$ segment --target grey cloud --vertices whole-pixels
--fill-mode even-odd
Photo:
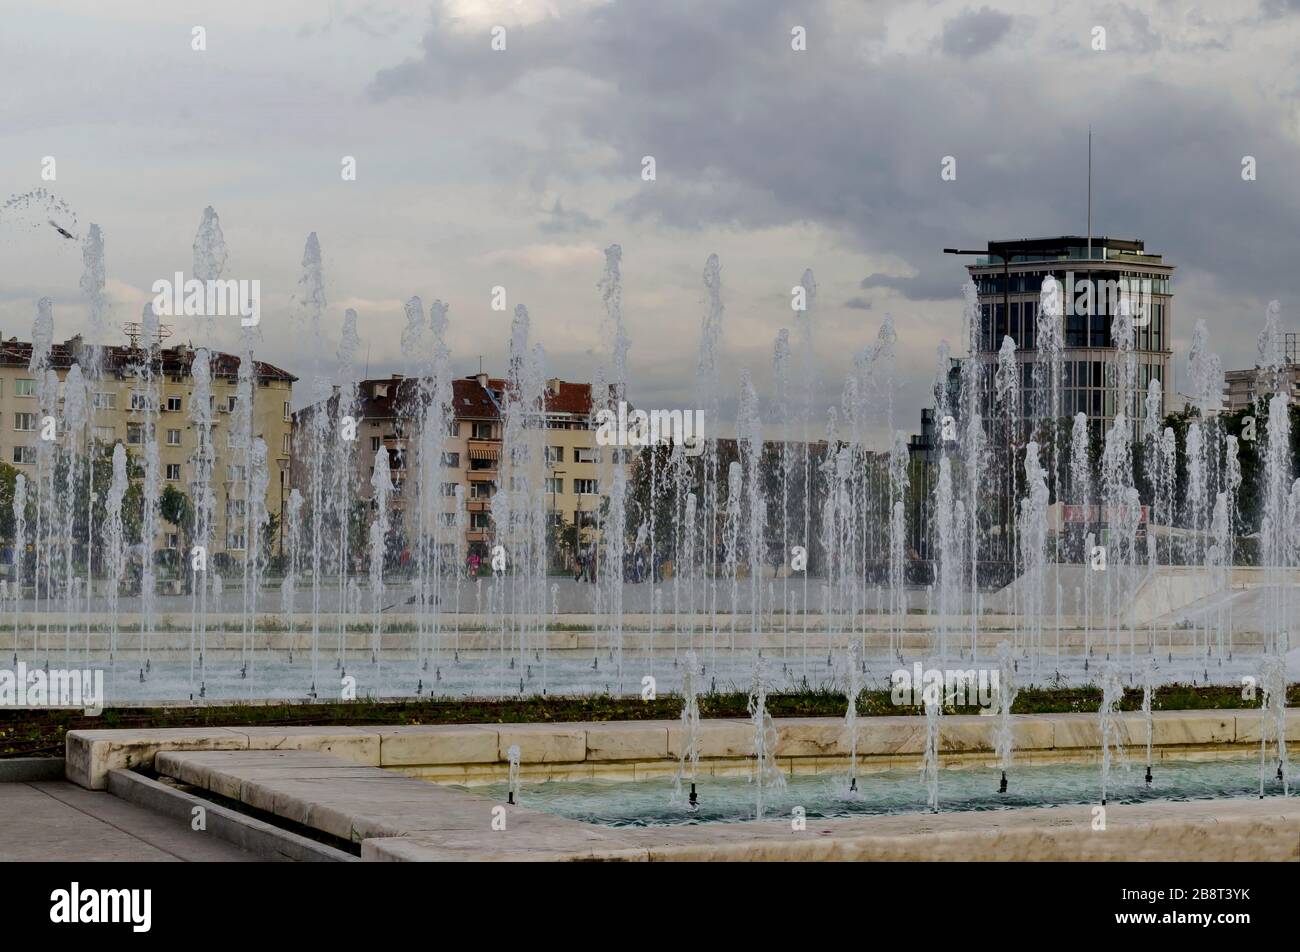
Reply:
[[[548,218],[538,225],[540,231],[550,234],[563,234],[574,233],[599,228],[602,223],[578,209],[565,209],[561,199],[557,197],[553,207],[550,211]]]
[[[956,297],[960,290],[960,282],[951,280],[955,273],[945,269],[930,269],[914,277],[899,277],[880,274],[872,274],[863,279],[860,284],[862,289],[884,288],[896,291],[908,300],[942,300]]]
[[[944,23],[941,45],[944,53],[962,59],[967,59],[990,50],[1007,34],[1012,22],[1011,16],[985,6],[978,10],[967,10]]]
[[[986,52],[959,60],[920,53],[879,64],[859,56],[860,36],[846,26],[831,29],[823,4],[799,15],[810,36],[808,53],[788,53],[791,16],[776,0],[706,4],[671,0],[658,4],[612,4],[564,21],[547,21],[509,33],[510,52],[491,60],[486,36],[467,38],[434,29],[424,38],[425,56],[377,74],[371,96],[454,96],[504,88],[563,66],[589,82],[583,94],[545,105],[541,127],[563,127],[616,160],[592,173],[603,183],[627,181],[610,214],[687,230],[712,227],[765,228],[812,221],[838,235],[847,249],[896,259],[914,278],[868,277],[862,286],[890,288],[913,300],[957,300],[966,262],[941,255],[943,246],[981,247],[989,239],[1083,232],[1085,227],[1086,128],[1094,127],[1094,228],[1097,234],[1142,238],[1187,273],[1203,277],[1225,296],[1300,298],[1300,272],[1290,264],[1293,228],[1300,204],[1288,177],[1300,154],[1278,115],[1262,104],[1243,105],[1226,84],[1165,81],[1142,63],[1118,57],[1091,81],[1086,102],[1071,88],[1037,80],[1056,67],[1046,21],[1016,20],[1036,29],[1013,54],[997,44],[999,15],[986,9],[957,17],[944,28],[961,50]],[[1171,58],[1144,15],[1118,8],[1121,39]],[[1179,329],[1206,316],[1230,352],[1237,344],[1228,316],[1198,310],[1197,301],[1176,298]],[[1260,159],[1259,181],[1240,181],[1240,158],[1248,153]],[[659,180],[640,182],[640,157],[655,154]],[[940,181],[942,156],[958,157],[958,181]],[[574,173],[565,192],[586,208],[581,176]],[[865,19],[856,24],[861,35],[880,24]]]
[[[843,303],[845,307],[850,309],[865,310],[872,310],[872,303],[864,297],[856,296]]]

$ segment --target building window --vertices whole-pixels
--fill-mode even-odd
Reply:
[[[181,446],[181,429],[167,429],[167,445],[172,446]]]
[[[470,528],[477,530],[485,530],[489,528],[489,513],[481,512],[470,513]]]
[[[471,484],[470,489],[470,498],[475,499],[488,499],[492,497],[493,484],[485,482],[476,482]]]
[[[143,428],[142,424],[136,423],[129,423],[127,426],[127,443],[131,445],[140,445],[143,441]]]
[[[282,452],[286,454],[291,453],[291,434],[286,432],[287,433],[282,434]]]
[[[378,436],[371,437],[371,452],[377,452],[382,444],[382,438]]]
[[[150,408],[149,394],[141,392],[132,392],[130,396],[130,409],[133,411],[144,411]]]
[[[170,463],[166,465],[166,479],[169,481],[179,481],[181,478],[181,464],[177,463]]]
[[[182,409],[182,397],[174,395],[167,397],[166,408],[168,412],[180,412]]]
[[[548,445],[546,448],[546,462],[551,463],[562,463],[564,460],[564,447],[561,445]]]
[[[492,423],[474,423],[472,433],[474,439],[487,440],[492,438]]]
[[[31,397],[35,396],[35,379],[21,378],[15,381],[15,388],[14,392],[16,397]]]
[[[96,426],[94,429],[94,439],[102,443],[108,444],[114,442],[115,436],[115,429],[111,426]]]
[[[95,392],[93,399],[93,408],[96,410],[112,410],[117,408],[117,394],[114,392]]]
[[[283,415],[282,419],[285,421],[291,420],[291,416],[290,401],[283,401]]]
[[[459,484],[452,482],[445,482],[441,484],[441,495],[444,497],[454,497],[456,486]]]
[[[166,543],[166,548],[175,549],[179,547],[179,533],[170,532],[165,535]]]
[[[550,494],[560,494],[564,493],[564,481],[562,477],[548,477],[546,480],[546,487],[545,491]]]
[[[574,452],[574,461],[580,463],[596,463],[600,462],[600,455],[598,449],[589,447],[575,447]]]
[[[447,430],[447,435],[451,437],[457,437],[459,433],[459,422],[453,420],[448,423]]]
[[[20,431],[34,431],[36,427],[36,415],[33,413],[15,413],[15,430]]]
[[[33,464],[36,460],[36,448],[33,446],[15,446],[13,449],[12,459],[15,464]]]
[[[598,481],[595,479],[574,479],[574,492],[580,495],[594,495],[598,494]]]
[[[460,462],[460,454],[457,452],[444,452],[442,456],[442,463],[444,467],[453,468],[459,468]]]
[[[230,550],[242,550],[245,548],[244,539],[244,533],[241,531],[232,531],[227,534],[227,544],[226,548]]]
[[[438,514],[439,525],[446,528],[453,528],[456,524],[456,512],[443,512]]]

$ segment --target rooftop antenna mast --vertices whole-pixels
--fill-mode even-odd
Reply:
[[[1087,259],[1092,260],[1092,138],[1091,129],[1089,125],[1088,134],[1087,199]]]

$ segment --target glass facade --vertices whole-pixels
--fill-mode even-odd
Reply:
[[[1091,259],[1083,246],[1043,255],[1013,255],[1009,274],[1002,272],[1001,258],[981,259],[970,270],[981,301],[979,345],[988,365],[990,390],[994,356],[1007,335],[1014,341],[1023,363],[1022,414],[1031,415],[1035,404],[1032,383],[1037,346],[1037,322],[1042,282],[1050,274],[1061,284],[1063,303],[1062,333],[1064,346],[1061,384],[1062,416],[1085,413],[1097,432],[1117,414],[1117,352],[1112,337],[1114,317],[1122,303],[1130,306],[1134,315],[1135,381],[1127,414],[1138,426],[1145,414],[1145,394],[1151,379],[1162,379],[1166,395],[1170,390],[1172,331],[1171,274],[1148,269],[1152,265],[1165,267],[1161,257],[1134,250],[1131,246],[1119,249],[1094,246]],[[1070,267],[1071,261],[1106,262],[1105,267]],[[1024,267],[1038,261],[1055,263],[1052,267]]]

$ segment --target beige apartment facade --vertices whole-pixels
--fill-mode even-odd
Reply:
[[[1224,391],[1224,409],[1230,413],[1252,406],[1261,394],[1260,383],[1260,371],[1256,369],[1229,371],[1225,372]],[[1300,402],[1300,363],[1290,363],[1280,369],[1279,381],[1288,394],[1292,403]],[[1263,394],[1266,400],[1272,393]]]
[[[492,503],[501,481],[506,381],[482,373],[452,380],[453,419],[448,425],[437,467],[436,525],[428,528],[429,537],[436,539],[445,559],[460,562],[472,555],[485,556],[493,536]],[[578,542],[591,542],[603,492],[601,451],[592,426],[591,385],[551,378],[546,385],[542,443],[546,504],[552,526],[578,525]],[[360,422],[355,460],[358,498],[369,500],[376,453],[386,449],[394,487],[390,505],[393,521],[410,540],[415,538],[413,474],[419,467],[417,413],[419,382],[414,378],[397,375],[360,382],[356,415]],[[325,403],[307,407],[295,416],[295,440],[306,440],[306,427],[313,414],[322,410],[333,416],[338,394]],[[306,494],[307,464],[301,453],[295,455],[293,484]],[[463,531],[457,531],[456,495],[458,486],[464,498]]]
[[[90,382],[89,423],[96,451],[110,454],[115,443],[122,443],[128,454],[143,464],[147,428],[152,421],[158,444],[160,493],[169,485],[194,499],[195,453],[199,445],[197,427],[191,417],[193,348],[182,345],[170,348],[154,347],[150,353],[137,346],[107,346],[100,348],[102,371]],[[210,356],[212,443],[214,453],[213,486],[216,502],[210,550],[242,561],[248,549],[243,452],[232,447],[239,364],[238,356],[215,351]],[[12,338],[0,343],[0,458],[34,482],[41,427],[35,372],[29,370],[32,344]],[[269,479],[265,502],[268,512],[278,517],[289,490],[293,374],[259,360],[253,388],[253,434],[266,442]],[[60,379],[59,409],[63,400],[62,386],[73,363],[80,365],[84,375],[92,360],[91,348],[76,337],[52,347],[49,366]],[[154,548],[176,548],[180,543],[178,529],[162,519]],[[140,376],[147,365],[153,371],[151,388]],[[157,406],[150,404],[150,388],[157,394]]]

